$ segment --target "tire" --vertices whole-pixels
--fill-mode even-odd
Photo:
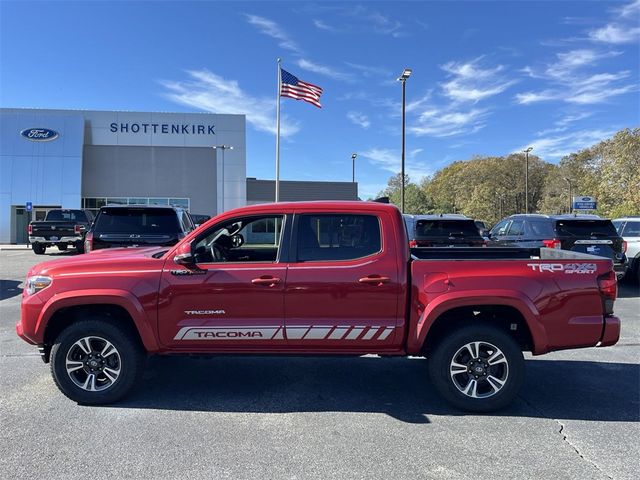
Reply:
[[[76,242],[75,247],[77,253],[82,254],[84,253],[84,242],[82,241],[78,241],[80,242]]]
[[[458,409],[475,412],[489,412],[503,408],[513,401],[521,388],[524,378],[524,359],[520,347],[512,337],[498,328],[486,325],[474,325],[461,328],[450,333],[440,341],[428,359],[430,377],[436,389],[447,401]],[[494,357],[493,363],[487,361]]]
[[[34,243],[33,245],[32,243],[32,249],[36,255],[42,255],[45,253],[46,249],[46,247],[38,243]]]
[[[145,356],[142,349],[131,335],[111,323],[98,318],[79,321],[72,324],[59,334],[51,350],[51,370],[54,381],[62,393],[72,400],[85,405],[99,405],[113,403],[125,397],[140,380],[144,367]]]
[[[68,247],[68,245],[66,244],[57,244],[57,248],[61,251],[66,251]]]

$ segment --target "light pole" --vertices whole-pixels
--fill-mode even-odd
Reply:
[[[526,165],[525,172],[525,213],[527,214],[529,213],[529,209],[528,182],[528,178],[529,162],[528,160],[529,152],[533,150],[533,147],[529,147],[523,151],[525,154],[525,161]]]
[[[401,167],[401,212],[404,213],[405,209],[405,124],[406,102],[406,80],[410,77],[412,70],[408,68],[405,68],[400,76],[397,80],[402,83],[402,128]]]
[[[569,189],[569,208],[568,210],[569,214],[572,213],[572,186],[571,181],[570,179],[565,177],[564,180],[568,183]]]
[[[352,163],[352,183],[355,183],[355,160],[357,156],[356,152],[351,155]]]
[[[224,175],[225,159],[225,150],[232,150],[233,146],[225,145],[216,145],[212,147],[215,150],[222,150],[221,167],[221,177],[222,181],[221,194],[222,200],[221,205],[221,209],[223,213],[225,211],[224,204],[225,197],[224,196],[225,174]]]

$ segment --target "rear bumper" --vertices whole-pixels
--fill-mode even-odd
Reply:
[[[602,336],[598,345],[598,347],[604,347],[613,345],[617,343],[620,337],[621,323],[618,317],[612,316],[608,316],[604,318],[604,326]]]
[[[45,237],[40,237],[30,236],[29,241],[31,244],[36,243],[52,245],[63,243],[74,243],[82,242],[82,236],[65,236],[61,237],[57,240],[46,239]]]

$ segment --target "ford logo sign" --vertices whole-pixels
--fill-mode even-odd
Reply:
[[[21,131],[20,135],[27,139],[31,141],[50,141],[55,139],[59,136],[58,132],[50,129],[44,128],[28,128]]]

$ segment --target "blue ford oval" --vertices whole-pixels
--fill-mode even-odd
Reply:
[[[20,135],[31,141],[50,141],[55,139],[59,136],[58,132],[50,129],[44,128],[28,128],[21,131]]]

